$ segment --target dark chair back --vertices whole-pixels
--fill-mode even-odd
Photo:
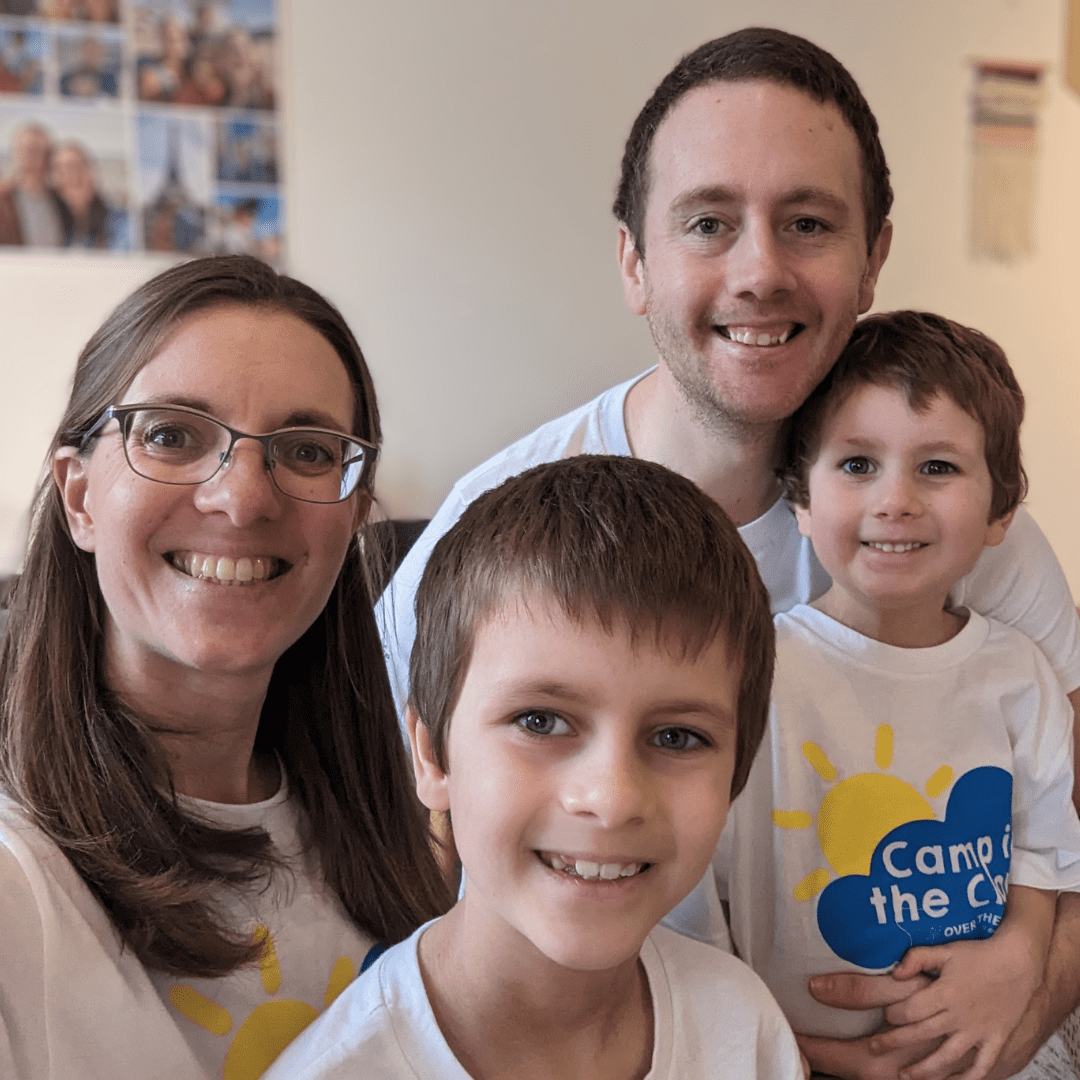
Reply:
[[[378,584],[379,589],[385,586],[396,571],[415,542],[429,523],[429,519],[385,519],[373,523],[372,528],[382,556],[383,568],[382,580]]]

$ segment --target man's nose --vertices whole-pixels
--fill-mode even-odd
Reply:
[[[736,296],[748,296],[763,300],[795,288],[794,274],[790,262],[790,255],[771,221],[759,215],[749,215],[745,221],[735,241],[728,250],[726,264],[728,292]]]

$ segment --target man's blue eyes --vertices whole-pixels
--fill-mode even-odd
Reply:
[[[794,231],[800,234],[809,236],[817,233],[824,228],[823,223],[814,218],[804,217],[796,220],[793,225]],[[721,228],[719,220],[714,217],[706,217],[698,220],[694,227],[700,234],[708,236],[717,235]]]

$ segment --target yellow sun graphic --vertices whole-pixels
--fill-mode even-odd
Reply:
[[[802,744],[802,754],[822,779],[833,785],[822,800],[817,814],[817,834],[822,853],[832,870],[839,876],[869,874],[873,854],[880,841],[896,827],[910,821],[935,818],[934,812],[922,794],[902,779],[879,772],[860,773],[837,782],[837,770],[823,750],[811,740]],[[831,880],[829,869],[817,868],[795,886],[793,893],[796,900],[807,901],[817,895]],[[893,731],[890,725],[879,725],[876,734],[874,752],[875,765],[883,771],[891,766],[893,754]],[[775,825],[784,829],[806,829],[815,823],[812,814],[799,810],[774,810],[771,815]],[[932,775],[924,786],[927,798],[935,798],[943,793],[954,780],[953,768],[943,764]]]
[[[241,1025],[228,1051],[223,1068],[223,1080],[258,1080],[289,1043],[318,1015],[318,1010],[303,1002],[280,998],[258,1005]],[[233,1029],[233,1019],[228,1011],[190,986],[177,984],[170,991],[170,1001],[182,1014],[214,1035],[227,1036]],[[263,986],[268,996],[276,995],[281,985],[281,972],[272,938],[266,925],[258,925],[254,931],[254,940],[263,946],[259,964]],[[329,1006],[355,977],[355,967],[348,957],[340,956],[333,966],[325,993],[325,1008]]]

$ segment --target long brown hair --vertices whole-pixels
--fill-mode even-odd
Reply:
[[[12,597],[8,627],[0,649],[0,786],[63,851],[109,914],[124,941],[146,966],[189,976],[216,977],[256,958],[261,947],[230,927],[222,906],[228,891],[261,880],[277,863],[263,830],[235,831],[208,826],[183,813],[151,725],[112,694],[103,679],[103,602],[93,556],[72,543],[58,486],[47,478],[36,493],[26,565]],[[425,818],[414,793],[374,619],[372,579],[363,553],[378,546],[354,537],[329,601],[313,625],[277,660],[264,706],[256,746],[279,755],[305,819],[309,843],[325,880],[356,924],[381,942],[393,943],[448,907],[448,895],[432,851]],[[187,316],[214,306],[238,305],[291,314],[312,326],[333,346],[349,374],[355,393],[355,435],[377,444],[381,434],[372,381],[359,346],[339,312],[315,291],[250,257],[232,256],[197,260],[172,268],[143,285],[114,311],[80,354],[69,403],[49,451],[82,444],[84,435]]]

